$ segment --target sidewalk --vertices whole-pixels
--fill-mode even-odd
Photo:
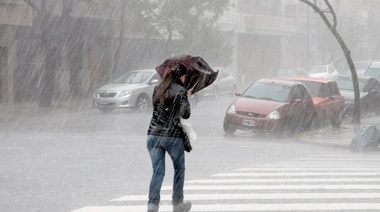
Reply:
[[[312,143],[323,146],[328,146],[340,148],[349,148],[352,140],[361,127],[370,125],[375,124],[380,131],[380,117],[373,116],[375,117],[366,117],[361,119],[361,125],[352,124],[350,119],[344,120],[342,123],[340,128],[332,128],[331,126],[324,128],[317,129],[304,132],[298,135],[297,138],[301,141]]]
[[[349,149],[352,140],[355,135],[360,129],[361,127],[373,124],[380,130],[380,116],[370,116],[361,119],[361,125],[356,125],[352,124],[350,119],[343,120],[340,128],[336,129],[331,127],[321,128],[304,132],[297,135],[297,139],[302,142],[310,143],[322,146],[326,146]],[[37,103],[19,104],[15,104],[11,106],[0,104],[0,122],[7,122],[18,118],[19,117],[25,117],[59,112],[76,111],[84,111],[93,109],[91,99],[84,99],[82,100],[74,100],[58,102],[53,102],[52,107],[50,108],[44,108],[38,107]]]

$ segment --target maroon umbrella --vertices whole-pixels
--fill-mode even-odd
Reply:
[[[166,71],[173,67],[174,65],[179,63],[185,66],[187,69],[186,79],[184,84],[185,84],[186,89],[193,89],[192,93],[195,93],[211,84],[216,80],[219,71],[215,71],[208,65],[209,64],[200,57],[196,57],[189,55],[181,55],[183,56],[174,57],[166,59],[162,64],[156,67],[157,73],[162,77]]]

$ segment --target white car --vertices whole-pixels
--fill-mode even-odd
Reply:
[[[116,108],[129,108],[134,109],[138,111],[143,111],[147,110],[150,105],[151,107],[152,98],[154,87],[159,83],[160,77],[154,69],[150,69],[148,70],[141,70],[131,71],[123,75],[111,83],[105,85],[95,91],[93,95],[93,105],[101,111],[104,112],[110,112]]]
[[[318,65],[320,66],[315,66],[310,69],[309,72],[308,71],[310,77],[318,78],[333,79],[338,75],[339,75],[338,71],[331,65]]]
[[[355,61],[354,64],[356,69],[357,75],[364,75],[365,71],[369,68],[372,62],[370,61]],[[351,74],[351,72],[348,73]]]
[[[370,65],[364,73],[364,76],[370,76],[375,77],[379,82],[380,80],[380,61],[376,61],[370,64]]]
[[[237,92],[237,87],[236,82],[234,78],[228,69],[224,68],[213,68],[214,70],[219,71],[217,79],[210,85],[205,88],[202,90],[200,92],[202,96],[214,96],[217,100],[221,94],[229,94],[234,97],[236,90]]]

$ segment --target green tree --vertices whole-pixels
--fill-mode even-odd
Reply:
[[[150,36],[166,40],[166,44],[162,51],[163,55],[181,54],[185,53],[194,54],[200,54],[207,55],[220,61],[232,54],[227,53],[232,49],[230,44],[227,40],[226,35],[220,32],[217,25],[217,20],[222,16],[224,11],[230,6],[230,0],[199,0],[195,1],[183,0],[140,0],[146,3],[147,7],[144,9],[143,14],[150,24],[152,28]]]
[[[41,77],[41,84],[39,94],[39,106],[44,107],[50,107],[55,97],[56,83],[56,75],[61,63],[62,52],[60,48],[62,45],[64,31],[63,26],[67,24],[68,19],[72,11],[73,3],[75,1],[81,1],[88,2],[91,0],[61,0],[62,8],[58,21],[53,14],[53,10],[58,2],[45,0],[36,1],[30,0],[24,0],[35,12],[35,18],[33,22],[33,33],[35,37],[40,39],[42,44],[41,50],[45,53],[44,61],[45,67]],[[78,73],[81,68],[81,59],[79,59],[80,55],[76,52],[77,55],[71,55],[71,57],[79,61],[72,62],[71,64],[75,64],[70,73],[70,89],[74,94],[78,95],[78,86],[77,88]]]
[[[347,46],[337,29],[337,19],[336,14],[332,6],[328,0],[319,1],[317,0],[312,1],[304,0],[299,0],[312,8],[316,13],[318,13],[339,44],[344,54],[351,72],[353,82],[355,99],[354,100],[354,112],[352,122],[360,125],[360,100],[358,80],[356,70],[352,60],[350,51]],[[329,13],[331,20],[325,15]],[[326,9],[322,8],[326,6]]]

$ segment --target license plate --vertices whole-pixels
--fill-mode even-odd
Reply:
[[[252,126],[252,127],[256,125],[254,124],[256,124],[254,120],[248,120],[244,119],[243,121],[243,125],[248,126]]]

